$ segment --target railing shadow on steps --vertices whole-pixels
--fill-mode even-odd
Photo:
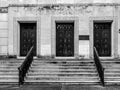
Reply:
[[[99,75],[100,79],[101,82],[103,86],[105,86],[104,77],[104,69],[100,61],[97,50],[94,46],[94,61]]]
[[[28,52],[25,59],[22,64],[18,67],[19,75],[19,86],[24,84],[24,78],[25,78],[31,64],[33,60],[33,54],[34,46],[32,46]]]

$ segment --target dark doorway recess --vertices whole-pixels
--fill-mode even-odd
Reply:
[[[94,22],[94,45],[96,48],[98,52],[98,55],[101,57],[110,57],[111,55],[111,26],[112,22]]]
[[[36,56],[36,42],[37,44],[36,40],[36,36],[37,38],[36,33],[36,23],[20,23],[20,56],[26,56],[32,45],[34,45],[34,56]]]
[[[56,56],[61,57],[73,57],[74,55],[74,22],[56,22]]]

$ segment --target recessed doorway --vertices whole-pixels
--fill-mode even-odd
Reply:
[[[95,46],[98,52],[98,55],[101,57],[111,57],[112,53],[111,46],[112,45],[111,42],[111,35],[112,37],[111,32],[111,28],[112,22],[94,22],[94,33],[93,31],[94,35],[93,33],[94,39],[94,48]]]
[[[56,57],[74,57],[74,22],[56,22]]]
[[[36,40],[37,36],[36,31],[36,23],[20,23],[20,56],[24,56],[22,57],[26,56],[31,47],[34,45],[34,56],[36,56],[36,45],[37,41]]]

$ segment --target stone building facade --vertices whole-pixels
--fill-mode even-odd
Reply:
[[[0,55],[3,56],[5,55],[10,56],[15,56],[18,58],[24,57],[26,52],[28,51],[30,44],[30,43],[34,43],[35,47],[35,52],[34,52],[36,57],[44,57],[67,58],[80,58],[89,59],[93,58],[93,49],[94,45],[96,47],[101,58],[105,59],[106,58],[120,58],[120,29],[119,31],[120,25],[120,4],[119,0],[113,1],[115,0],[107,0],[103,3],[99,1],[95,0],[85,0],[87,1],[81,0],[71,0],[70,2],[63,0],[52,0],[50,3],[50,0],[44,1],[46,0],[31,0],[33,1],[28,0],[24,1],[20,0],[10,0],[9,2],[6,0],[1,0],[0,15]]]

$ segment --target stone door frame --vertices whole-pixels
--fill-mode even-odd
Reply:
[[[111,25],[111,57],[100,57],[101,59],[105,59],[116,58],[118,53],[118,28],[117,21],[117,17],[90,17],[89,25],[90,31],[90,58],[93,58],[93,52],[94,42],[93,35],[94,31],[93,33],[94,27],[93,26],[94,22],[112,22]]]
[[[66,59],[77,58],[79,57],[79,20],[78,16],[52,16],[51,21],[52,26],[51,29],[51,55],[56,58],[62,59]],[[66,21],[65,22],[67,21],[68,22],[74,22],[74,57],[56,57],[56,22],[60,22],[58,21],[62,22]]]
[[[36,52],[36,56],[40,55],[40,18],[36,17],[15,17],[14,20],[13,24],[14,22],[13,27],[14,27],[13,34],[13,45],[14,49],[13,47],[14,53],[18,54],[17,55],[17,58],[24,58],[26,57],[21,57],[20,54],[20,24],[18,23],[25,23],[23,22],[28,23],[34,22],[35,24],[36,22],[36,27],[37,25],[36,29],[36,33],[37,37],[36,36],[37,41],[36,39],[37,42],[36,47],[37,48]]]

